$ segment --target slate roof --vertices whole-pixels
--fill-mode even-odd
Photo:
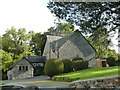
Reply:
[[[34,67],[25,57],[22,57],[20,60],[15,63],[9,68],[8,69],[7,71],[11,69],[16,65],[22,60],[25,59],[30,65]]]
[[[27,56],[26,59],[31,63],[35,63],[46,62],[46,60],[47,60],[45,56]]]
[[[74,33],[70,34],[64,37],[54,41],[50,43],[51,48],[53,51],[60,48],[71,36],[71,35]]]
[[[64,37],[50,43],[51,45],[51,49],[54,51],[58,49],[60,49],[61,46],[68,40],[69,40],[78,47],[81,52],[84,56],[87,56],[94,52],[95,52],[95,50],[92,46],[85,38],[81,33],[80,31],[76,30],[76,31]],[[68,46],[69,48],[69,45]]]
[[[42,63],[46,62],[47,58],[46,60],[46,56],[28,56],[30,55],[22,57],[22,59],[18,61],[11,66],[7,71],[11,69],[16,65],[20,62],[19,61],[21,61],[23,59],[25,59],[27,61],[34,67],[31,63],[37,63],[44,62]]]

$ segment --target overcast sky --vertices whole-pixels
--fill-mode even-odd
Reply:
[[[0,35],[4,34],[8,27],[9,29],[13,26],[18,29],[19,28],[25,28],[27,31],[32,30],[36,32],[43,32],[48,31],[46,30],[52,26],[54,26],[54,22],[55,18],[48,8],[46,7],[47,5],[48,0],[0,0]],[[114,44],[113,48],[118,52],[118,48],[116,47],[117,43],[117,40],[115,40],[117,36],[117,34],[112,41],[113,41],[113,46]]]
[[[53,17],[53,16],[50,12],[50,10],[46,7],[47,3],[48,0],[0,0],[0,35],[1,35],[6,32],[4,31],[8,28],[11,28],[13,26],[18,29],[19,28],[26,28],[27,31],[32,30],[34,30],[36,32],[43,32],[45,31],[52,26],[54,26],[54,21],[55,17]]]

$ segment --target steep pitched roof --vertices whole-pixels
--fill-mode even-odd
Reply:
[[[45,56],[28,56],[30,55],[22,57],[22,59],[21,59],[12,65],[7,71],[11,69],[16,65],[22,60],[25,59],[28,63],[34,67],[31,63],[35,62],[34,63],[46,62],[46,60],[47,60]]]
[[[7,71],[11,69],[16,65],[22,60],[25,59],[33,68],[34,66],[25,58],[27,57],[22,57],[22,59],[21,59],[15,63],[9,68],[8,69]]]
[[[72,33],[64,37],[57,40],[54,40],[54,41],[50,43],[51,48],[53,51],[60,48],[69,38],[74,34]]]
[[[95,50],[92,46],[85,38],[81,33],[80,31],[76,30],[76,31],[66,36],[55,41],[51,42],[51,48],[54,52],[57,48],[58,49],[68,40],[69,40],[78,47],[78,48],[84,56],[87,56],[94,52]],[[68,46],[69,48],[69,45]]]
[[[59,38],[63,38],[58,36],[53,36],[47,35],[47,39],[44,50],[44,53],[48,51],[49,49],[48,50],[50,44],[51,49],[52,48],[55,46],[54,43],[51,42],[61,39]]]

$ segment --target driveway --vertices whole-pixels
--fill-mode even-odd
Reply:
[[[30,86],[30,85],[39,87],[40,88],[51,88],[62,87],[60,88],[65,87],[65,88],[69,87],[69,83],[67,82],[63,82],[48,80],[51,78],[47,76],[38,76],[36,77],[29,78],[25,79],[13,80],[3,80],[3,83],[5,83],[5,85],[13,85],[24,86],[22,87],[26,86]]]

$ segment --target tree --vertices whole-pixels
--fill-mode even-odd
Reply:
[[[3,39],[2,44],[3,50],[9,53],[14,53],[14,58],[18,55],[24,52],[25,51],[30,51],[31,47],[29,46],[30,36],[27,34],[25,29],[23,28],[18,29],[18,31],[15,29],[17,28],[11,27],[11,29],[8,29],[4,35],[3,34],[2,41]]]
[[[107,32],[107,29],[102,27],[99,28],[94,32],[95,33],[90,36],[90,37],[92,40],[92,44],[96,49],[97,52],[96,57],[99,58],[103,58],[105,56],[106,52],[105,52],[108,48],[108,47],[111,43],[111,38],[110,40],[109,36]]]
[[[0,70],[1,68],[4,72],[5,71],[13,64],[12,55],[11,53],[8,53],[3,50],[0,50],[0,59],[1,61],[0,62],[3,64],[0,66]]]
[[[100,45],[96,45],[92,44],[97,50],[97,56],[100,57],[105,56],[101,54],[105,54],[105,51],[107,49],[111,42],[110,39],[108,41],[108,37],[111,38],[111,36],[110,34],[114,31],[115,34],[117,30],[120,30],[120,9],[119,5],[120,5],[118,2],[85,2],[49,2],[47,7],[51,10],[50,11],[58,17],[59,21],[64,21],[68,22],[73,25],[75,25],[79,27],[82,33],[83,33],[92,37],[92,41],[93,39],[93,37],[97,39],[95,41],[97,42],[95,43]],[[102,35],[103,32],[99,32],[99,30],[102,26],[102,28],[108,28],[103,30],[106,30],[104,32],[109,36],[102,37],[99,38],[99,41],[97,41],[98,37],[99,37],[98,34]],[[105,39],[104,45],[102,42],[104,37],[104,41]],[[104,48],[104,50],[101,49]],[[100,43],[98,42],[100,41]],[[104,53],[102,53],[103,51]],[[105,38],[106,37],[106,40]]]
[[[95,48],[96,52],[96,58],[107,58],[111,56],[115,58],[115,59],[119,59],[117,57],[117,52],[116,54],[115,50],[111,50],[109,46],[113,46],[110,44],[112,44],[111,40],[106,30],[108,29],[101,27],[100,28],[96,30],[96,32],[92,35],[90,37],[86,36],[86,39],[91,43],[89,44],[93,44],[91,45]]]
[[[30,42],[30,46],[32,47],[32,51],[37,55],[42,55],[44,48],[46,40],[46,35],[45,34],[37,33],[32,37],[32,38]]]
[[[2,49],[2,37],[0,35],[0,49]]]
[[[51,10],[51,12],[55,14],[60,20],[64,20],[74,25],[76,25],[80,27],[83,33],[94,33],[95,30],[102,26],[106,26],[110,28],[108,31],[109,32],[117,30],[115,29],[120,29],[120,12],[119,8],[120,10],[119,3],[117,2],[93,2],[95,3],[91,2],[49,2],[47,7]]]
[[[74,26],[72,24],[68,23],[59,23],[54,27],[49,28],[47,32],[45,33],[48,34],[58,36],[63,36],[67,35],[72,32],[74,31]]]

